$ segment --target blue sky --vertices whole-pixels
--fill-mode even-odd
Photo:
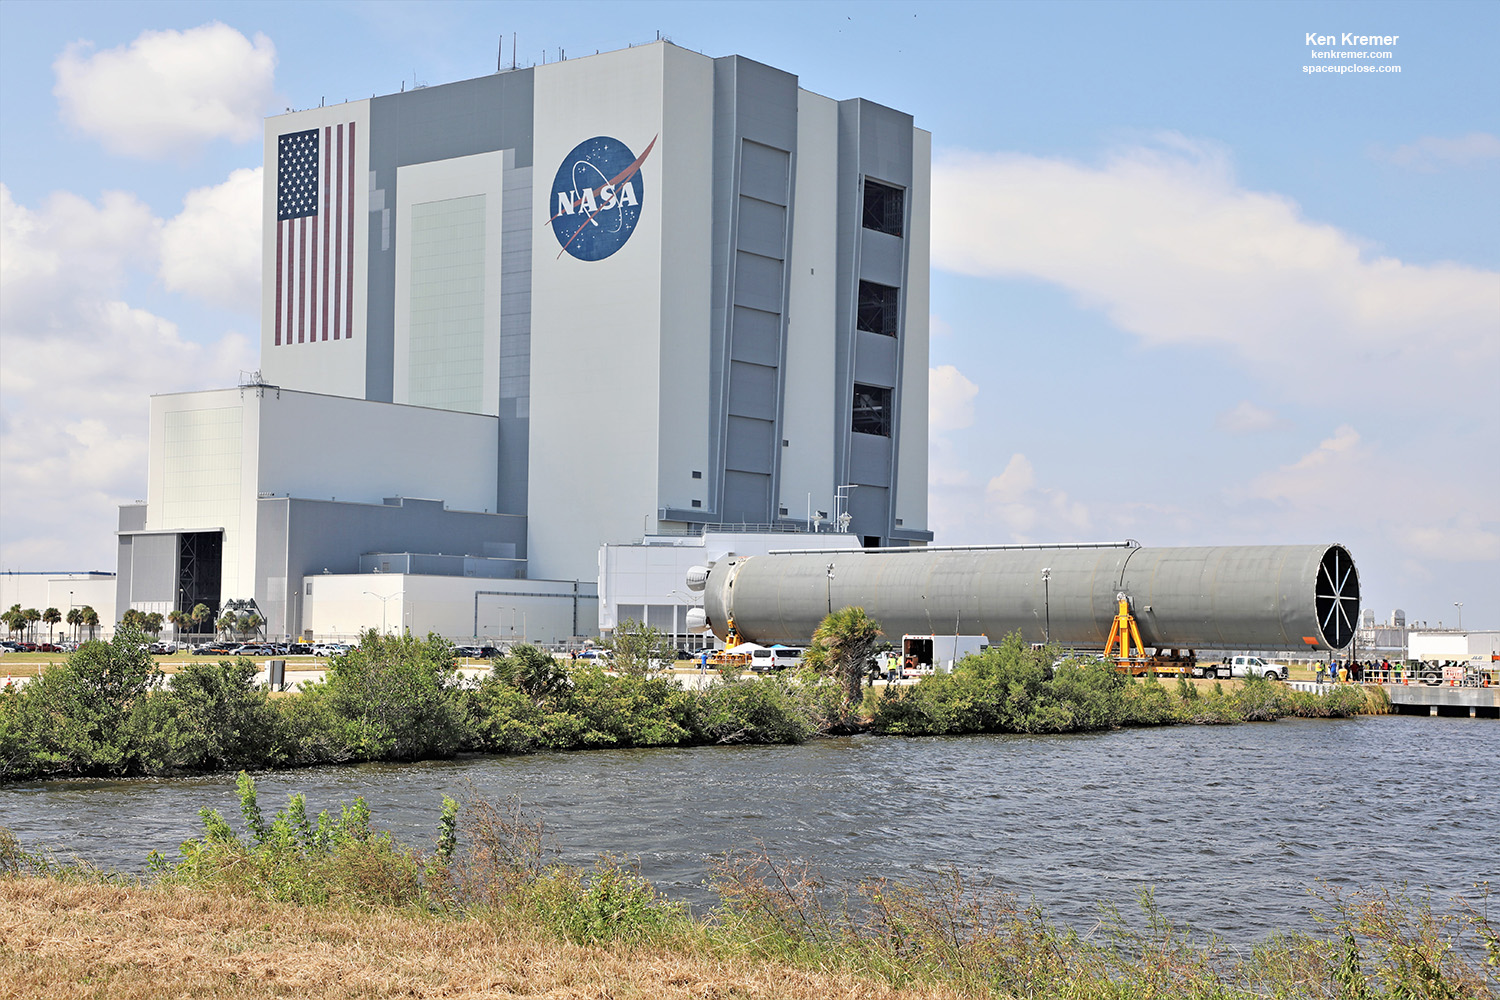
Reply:
[[[1368,607],[1450,625],[1500,626],[1500,77],[1493,70],[1500,4],[866,4],[9,3],[0,5],[0,182],[5,186],[0,331],[0,570],[113,568],[113,505],[143,496],[147,393],[225,385],[255,363],[258,115],[479,75],[494,69],[497,38],[517,33],[522,65],[663,38],[712,55],[739,53],[798,74],[804,87],[837,98],[863,96],[909,112],[934,135],[932,525],[941,543],[1133,538],[1152,545],[1343,541],[1358,559]],[[1398,35],[1391,46],[1309,46],[1307,34]],[[1304,65],[1399,64],[1400,73],[1306,74]],[[216,94],[218,104],[187,106],[184,130],[161,121],[183,94]],[[1328,50],[1390,51],[1385,61],[1313,57]]]

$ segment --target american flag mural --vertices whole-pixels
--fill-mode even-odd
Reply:
[[[351,122],[279,135],[278,140],[274,345],[345,339],[352,337],[354,215],[355,123]]]

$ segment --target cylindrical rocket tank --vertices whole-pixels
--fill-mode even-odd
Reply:
[[[1350,554],[1341,544],[1149,548],[1127,543],[1069,546],[805,550],[720,559],[707,574],[704,606],[710,628],[722,638],[732,621],[742,639],[763,643],[805,643],[827,613],[849,606],[861,606],[893,638],[904,634],[985,635],[996,641],[1017,630],[1029,642],[1051,641],[1072,648],[1103,648],[1117,612],[1119,594],[1128,598],[1144,644],[1158,648],[1220,648],[1324,650],[1343,648],[1351,640],[1359,615],[1359,580]]]

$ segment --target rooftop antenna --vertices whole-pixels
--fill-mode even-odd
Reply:
[[[503,33],[499,39],[497,46],[497,56],[496,73],[501,72],[503,68]]]
[[[513,32],[513,41],[512,52],[513,56],[512,65],[513,70],[517,68],[516,54],[517,52],[517,36],[515,32]]]

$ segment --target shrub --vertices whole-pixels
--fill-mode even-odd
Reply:
[[[1277,682],[1271,681],[1261,675],[1246,674],[1234,700],[1243,721],[1273,721],[1285,714],[1282,696],[1286,690]]]
[[[170,689],[154,693],[147,699],[142,718],[142,756],[149,767],[215,770],[285,764],[288,758],[278,714],[270,705],[266,689],[253,683],[258,669],[246,658],[231,661],[186,664],[173,677]]]
[[[148,652],[146,636],[138,629],[122,626],[110,642],[88,641],[62,663],[43,672],[20,691],[0,697],[0,778],[11,779],[45,773],[119,775],[141,771],[141,731],[147,694],[160,685],[163,675]]]
[[[567,712],[580,720],[579,745],[587,747],[639,747],[680,745],[689,741],[693,696],[682,690],[675,680],[634,675],[610,677],[597,664],[577,668],[571,673],[572,686],[565,700]]]
[[[326,681],[302,685],[301,693],[269,701],[276,715],[278,731],[281,735],[286,763],[291,766],[304,766],[329,763],[343,763],[355,759],[356,750],[350,743],[344,721],[337,713],[329,694],[329,686]]]
[[[383,636],[372,629],[363,634],[358,646],[330,662],[326,695],[330,709],[341,721],[352,758],[364,760],[409,760],[451,757],[466,741],[468,726],[465,702],[458,691],[458,676],[451,645],[436,635],[421,641],[409,635]]]
[[[421,859],[412,850],[395,845],[389,833],[375,834],[370,829],[370,812],[362,798],[343,808],[338,818],[321,811],[315,825],[306,816],[305,799],[296,793],[268,824],[261,815],[254,780],[241,771],[237,783],[245,832],[243,840],[217,810],[201,809],[204,837],[187,840],[181,847],[182,860],[175,865],[157,864],[157,874],[165,883],[251,894],[257,898],[302,904],[353,903],[367,905],[402,906],[425,901]]]
[[[696,739],[703,742],[722,744],[744,743],[767,744],[802,743],[816,730],[820,719],[815,718],[813,699],[799,702],[789,682],[779,677],[768,677],[738,680],[714,685],[698,693],[693,703],[691,726]]]

